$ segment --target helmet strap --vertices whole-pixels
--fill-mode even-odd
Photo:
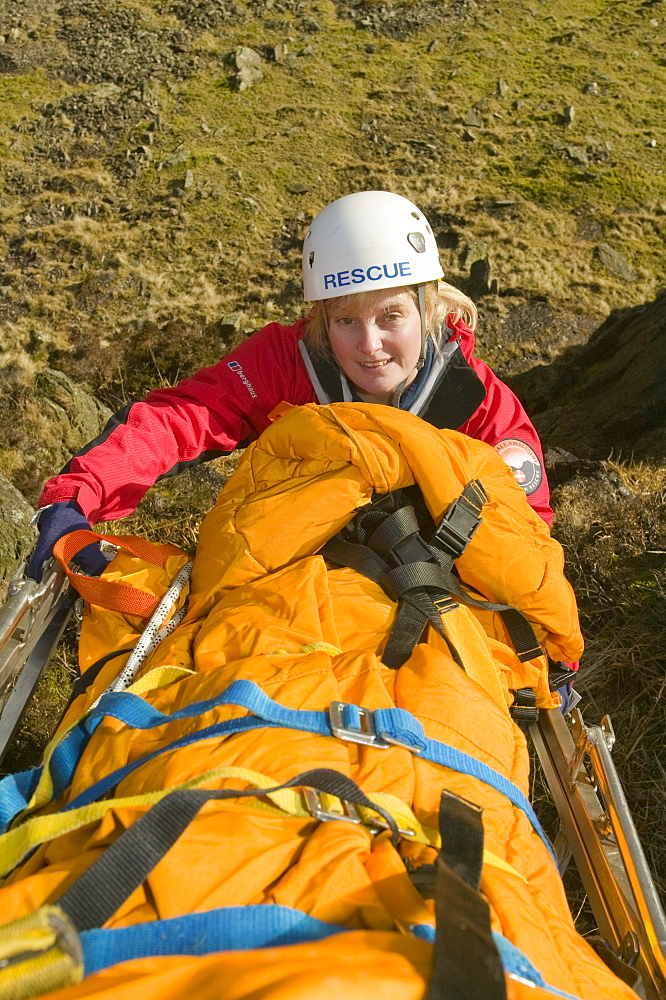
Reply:
[[[406,379],[403,379],[393,390],[388,405],[399,409],[401,397],[405,387]]]
[[[421,327],[421,349],[418,361],[416,366],[419,371],[425,363],[426,354],[427,332],[426,297],[426,283],[419,283],[417,287],[418,302],[419,308]]]

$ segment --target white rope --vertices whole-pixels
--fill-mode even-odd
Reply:
[[[168,622],[166,620],[177,601],[192,572],[193,562],[189,561],[179,572],[171,585],[159,603],[121,672],[102,694],[123,691],[132,683],[141,664],[167,636],[171,634],[184,618],[186,611],[186,606],[181,607]]]

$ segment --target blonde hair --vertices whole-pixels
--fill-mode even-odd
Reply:
[[[442,281],[433,281],[426,284],[426,324],[427,334],[436,346],[440,329],[448,323],[451,327],[461,319],[474,331],[478,317],[476,306],[472,300],[457,288]],[[386,294],[387,288],[350,294],[327,300],[315,301],[308,315],[304,339],[307,345],[313,352],[321,354],[331,354],[331,349],[328,336],[329,305],[334,302],[351,317],[357,316],[367,309],[372,310],[381,297]],[[418,307],[418,298],[416,286],[404,286],[391,289],[397,295],[408,292]]]

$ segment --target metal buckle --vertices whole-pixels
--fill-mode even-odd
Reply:
[[[303,787],[302,791],[308,808],[314,818],[321,822],[336,821],[348,822],[357,825],[363,825],[373,832],[378,833],[391,829],[388,823],[378,814],[374,814],[365,820],[361,817],[355,804],[347,800],[334,797],[341,805],[343,812],[337,813],[325,809],[322,804],[322,793],[311,787]],[[403,836],[414,837],[416,831],[398,828],[398,832]]]
[[[314,818],[322,822],[331,821],[339,821],[348,822],[357,825],[362,825],[363,821],[354,804],[344,799],[338,799],[344,812],[338,813],[332,812],[325,809],[322,804],[322,793],[311,787],[303,787],[303,792],[307,806]]]
[[[365,825],[371,830],[377,832],[382,832],[390,829],[388,823],[378,814],[374,814],[365,821]],[[405,829],[398,827],[398,832],[401,836],[410,837],[415,837],[417,831]]]
[[[361,744],[374,746],[386,750],[390,745],[389,741],[377,735],[374,722],[374,711],[359,706],[355,706],[360,716],[361,729],[350,729],[344,725],[344,710],[352,703],[346,703],[339,701],[330,702],[329,711],[330,724],[333,735],[341,739]]]
[[[353,705],[360,717],[361,729],[350,729],[344,725],[344,710],[352,704],[336,701],[329,704],[329,720],[332,734],[338,738],[353,742],[376,747],[380,749],[386,749],[393,745],[416,754],[422,752],[419,747],[386,733],[377,734],[374,719],[374,711],[358,706]]]

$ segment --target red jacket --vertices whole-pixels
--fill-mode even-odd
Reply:
[[[257,438],[270,422],[268,414],[282,401],[300,405],[318,401],[298,346],[305,329],[305,319],[290,327],[270,323],[211,367],[203,369],[174,387],[152,391],[143,402],[132,403],[113,417],[101,435],[68,463],[65,471],[48,482],[40,500],[40,506],[74,498],[90,522],[119,518],[133,512],[146,491],[160,478],[194,461],[229,453],[239,446]],[[533,508],[549,524],[553,521],[541,447],[537,434],[516,396],[484,363],[473,357],[474,335],[462,322],[452,332],[467,362],[486,388],[485,398],[458,430],[495,447],[511,465]]]

